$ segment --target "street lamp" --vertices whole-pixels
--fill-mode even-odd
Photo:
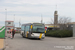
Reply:
[[[14,30],[15,28],[15,13],[14,15]]]
[[[7,9],[5,9],[6,13],[5,12],[6,16],[5,14],[5,20],[7,20]]]
[[[5,36],[7,36],[6,24],[7,16],[7,9],[5,9]]]

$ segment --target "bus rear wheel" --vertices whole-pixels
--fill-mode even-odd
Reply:
[[[22,33],[22,37],[25,38],[23,34]]]

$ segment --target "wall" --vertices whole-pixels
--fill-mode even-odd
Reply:
[[[6,27],[6,30],[9,31],[8,28],[13,29],[15,27]]]
[[[14,26],[14,22],[11,22],[11,24],[8,24],[8,22],[5,22],[5,26]]]
[[[73,26],[73,37],[75,37],[75,23]]]

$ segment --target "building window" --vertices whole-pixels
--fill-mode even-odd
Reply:
[[[8,24],[11,24],[11,22],[8,22]]]
[[[7,29],[10,30],[10,28]]]

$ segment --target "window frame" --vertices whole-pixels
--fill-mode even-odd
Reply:
[[[11,24],[11,22],[8,22],[8,24]]]

